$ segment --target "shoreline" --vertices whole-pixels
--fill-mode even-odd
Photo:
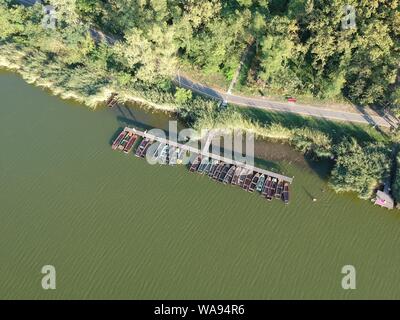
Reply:
[[[38,75],[34,75],[25,70],[23,64],[19,64],[8,59],[3,55],[0,55],[0,70],[2,70],[15,73],[21,76],[26,83],[48,90],[53,95],[59,97],[64,100],[73,100],[94,110],[106,103],[109,96],[116,91],[109,87],[105,87],[99,92],[91,97],[88,97],[71,90],[67,91],[42,78]],[[144,98],[132,95],[123,91],[119,91],[118,94],[123,103],[136,103],[144,105],[149,108],[167,112],[176,112],[177,108],[176,106],[165,104],[164,105],[152,102]]]

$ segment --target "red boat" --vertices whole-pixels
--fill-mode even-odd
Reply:
[[[244,182],[242,188],[247,191],[248,190],[253,178],[254,174],[251,170],[246,177]]]
[[[284,187],[282,196],[285,203],[286,204],[290,203],[289,202],[289,185],[286,181],[284,184]]]
[[[201,162],[201,157],[200,155],[196,157],[191,166],[189,171],[192,172],[198,171],[197,170]]]
[[[125,136],[128,133],[125,130],[121,132],[115,140],[112,145],[112,149],[115,150],[116,150],[119,145],[121,141]]]
[[[132,135],[127,143],[124,148],[123,152],[127,154],[132,150],[133,146],[133,145],[135,142],[137,138],[137,135]]]

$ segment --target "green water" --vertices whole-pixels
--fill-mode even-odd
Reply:
[[[258,145],[257,150],[271,159],[289,157],[291,164],[281,160],[275,164],[284,173],[295,176],[290,205],[286,206],[279,201],[269,203],[258,196],[244,192],[237,188],[222,185],[178,167],[151,166],[141,159],[111,151],[110,140],[121,125],[122,114],[105,109],[95,112],[52,96],[42,90],[26,84],[14,74],[1,73],[0,81],[0,298],[68,299],[97,298],[225,299],[312,298],[400,298],[400,216],[348,195],[336,195],[327,189],[320,170],[311,169],[301,156],[280,146]],[[133,122],[165,128],[167,119],[166,115],[148,114],[138,109],[131,109]],[[357,290],[344,291],[341,287],[341,267],[348,264],[354,265],[357,271]],[[41,286],[41,267],[48,264],[54,265],[57,272],[57,290],[44,291]],[[315,197],[319,200],[313,203],[310,197]]]

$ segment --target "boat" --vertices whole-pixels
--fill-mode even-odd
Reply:
[[[149,153],[149,157],[151,161],[151,162],[156,163],[156,161],[158,158],[160,154],[162,149],[164,148],[165,144],[161,144],[160,142],[156,142],[154,145],[154,150],[152,147],[152,149]]]
[[[149,140],[144,147],[142,153],[141,151],[140,157],[142,158],[146,157],[147,152],[149,148],[152,144],[153,142],[150,140]]]
[[[197,172],[201,174],[201,172],[202,174],[204,170],[206,166],[207,166],[209,162],[209,158],[207,157],[206,157],[203,159],[202,160],[198,168]]]
[[[213,178],[213,179],[217,180],[219,176],[220,175],[222,170],[225,165],[222,161],[217,167],[214,173]]]
[[[260,173],[256,173],[253,177],[248,189],[249,192],[254,192],[254,190],[255,190],[260,177]]]
[[[229,170],[231,166],[230,164],[225,164],[225,165],[222,170],[218,178],[219,183],[220,182],[224,182],[223,181]]]
[[[243,184],[242,188],[247,191],[252,181],[252,179],[254,175],[253,171],[248,171],[248,173]]]
[[[120,143],[126,135],[127,133],[124,129],[118,136],[115,140],[112,145],[112,149],[115,150],[117,149]]]
[[[237,167],[234,173],[231,183],[233,185],[237,185],[239,180],[240,172],[241,174],[242,169],[241,167]]]
[[[168,163],[169,155],[169,145],[164,145],[164,147],[162,149],[158,158],[158,163],[164,165]]]
[[[191,172],[195,172],[198,168],[201,162],[201,155],[198,155],[194,160],[189,170]]]
[[[149,140],[150,139],[146,138],[142,140],[136,150],[135,155],[135,156],[140,157],[141,154],[144,148],[148,142]]]
[[[132,132],[127,132],[126,136],[122,139],[118,147],[118,150],[122,150],[121,151],[125,149],[125,147],[131,138],[133,134]]]
[[[106,105],[110,108],[112,108],[117,104],[118,100],[117,98],[118,94],[116,93],[112,93],[111,95],[106,102]]]
[[[260,192],[260,194],[263,190],[264,185],[265,181],[265,175],[263,174],[259,177],[256,187],[256,191]]]
[[[284,203],[287,204],[289,203],[289,185],[286,181],[284,184],[283,191],[282,195]]]
[[[211,167],[208,175],[212,178],[215,172],[215,171],[219,165],[219,161],[216,160]]]
[[[132,149],[134,144],[137,139],[137,135],[133,134],[130,138],[125,147],[124,148],[123,152],[126,154],[128,154]]]
[[[176,147],[170,147],[169,152],[169,165],[176,165],[177,163],[177,159],[179,151]]]
[[[186,153],[186,151],[184,149],[178,148],[177,149],[177,164],[182,164],[183,162],[184,157]]]
[[[234,174],[236,170],[236,166],[232,166],[228,171],[223,181],[224,184],[230,184],[232,181]]]
[[[203,174],[208,175],[209,172],[215,160],[212,160],[208,161],[208,162],[202,173]]]
[[[243,185],[247,176],[247,175],[249,172],[248,173],[248,169],[243,168],[239,176],[238,185],[241,187],[243,187]]]
[[[270,189],[268,195],[267,199],[270,200],[272,200],[275,195],[278,182],[278,179],[277,178],[273,178],[272,181]]]
[[[269,175],[266,179],[262,193],[263,196],[266,197],[267,197],[271,186],[272,180],[272,179]]]
[[[279,181],[277,187],[275,195],[276,198],[278,199],[282,197],[283,187],[283,181]]]

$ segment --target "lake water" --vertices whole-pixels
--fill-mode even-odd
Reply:
[[[328,189],[324,177],[325,167],[310,165],[302,156],[284,146],[257,144],[257,154],[267,156],[267,164],[275,170],[295,177],[291,190],[291,202],[287,207],[280,201],[268,202],[257,195],[244,192],[238,188],[223,185],[189,172],[185,167],[151,166],[139,158],[111,151],[110,142],[125,118],[150,126],[166,128],[168,119],[167,115],[151,113],[135,108],[112,111],[108,109],[93,111],[79,105],[64,101],[28,84],[13,74],[0,72],[0,298],[67,299],[95,298],[150,299],[193,299],[346,298],[400,298],[400,219],[398,214],[373,206],[370,202],[358,200],[352,195],[337,195]],[[44,291],[41,286],[41,267],[50,264],[57,269],[57,290]],[[354,265],[357,272],[357,290],[343,290],[341,285],[343,265]]]

